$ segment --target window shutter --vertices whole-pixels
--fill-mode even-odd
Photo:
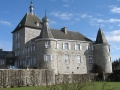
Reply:
[[[57,42],[57,47],[56,45],[57,49],[59,48],[59,44]]]
[[[88,48],[88,45],[86,47],[88,51],[89,46]]]
[[[82,50],[82,45],[80,45],[80,50]]]
[[[52,55],[50,55],[50,59],[52,60]]]
[[[46,55],[44,55],[44,61],[46,61]]]
[[[76,49],[76,43],[75,45],[75,51]]]
[[[71,45],[69,43],[69,49],[71,49]]]
[[[64,44],[63,42],[63,49],[65,49]]]

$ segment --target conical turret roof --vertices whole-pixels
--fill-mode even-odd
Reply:
[[[40,38],[53,38],[53,36],[49,27],[49,23],[48,25],[49,19],[45,16],[47,15],[45,15],[42,20],[43,22],[43,24],[42,29],[40,34]]]
[[[97,35],[96,41],[95,44],[100,44],[107,43],[107,41],[104,35],[104,34],[100,28],[99,29]]]

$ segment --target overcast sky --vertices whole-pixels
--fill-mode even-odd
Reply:
[[[32,0],[34,7],[34,12],[41,20],[45,14],[45,9],[47,12],[47,16],[50,20],[49,24],[50,26],[50,28],[60,29],[63,27],[67,27],[68,30],[73,30],[71,31],[79,32],[86,36],[92,40],[95,41],[98,29],[99,29],[99,24],[100,22],[100,27],[103,31],[109,44],[111,45],[111,52],[112,60],[115,60],[119,58],[120,56],[120,0]],[[12,32],[23,17],[28,11],[29,13],[30,0],[0,0],[0,32],[1,30],[0,37],[0,48],[7,51],[10,50],[12,50]]]

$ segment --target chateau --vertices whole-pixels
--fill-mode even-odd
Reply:
[[[31,1],[30,10],[30,12],[25,14],[23,18],[17,26],[12,32],[13,36],[13,51],[15,54],[16,58],[15,62],[15,66],[19,68],[28,68],[49,69],[54,69],[55,73],[56,74],[60,73],[61,74],[73,74],[71,73],[78,74],[86,74],[90,73],[93,64],[97,64],[101,67],[102,67],[105,73],[111,73],[112,71],[112,65],[110,53],[110,46],[107,42],[105,37],[101,29],[99,28],[96,39],[96,41],[93,41],[81,34],[82,33],[67,30],[67,28],[66,27],[62,27],[62,28],[58,30],[56,29],[51,29],[49,26],[49,20],[46,15],[41,20],[38,16],[34,14],[34,8]]]

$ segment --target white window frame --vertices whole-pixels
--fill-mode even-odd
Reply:
[[[70,58],[68,54],[65,54],[65,63],[70,63]]]
[[[71,47],[69,43],[63,43],[63,49],[67,50],[71,49]]]
[[[45,41],[45,48],[50,48],[51,46],[50,41]]]
[[[92,51],[94,50],[94,47],[92,43],[89,43],[87,46],[87,50]]]
[[[82,48],[81,44],[75,44],[75,50],[82,50]]]
[[[77,63],[81,63],[81,55],[77,55]]]
[[[51,61],[52,59],[52,55],[44,55],[44,61]]]

